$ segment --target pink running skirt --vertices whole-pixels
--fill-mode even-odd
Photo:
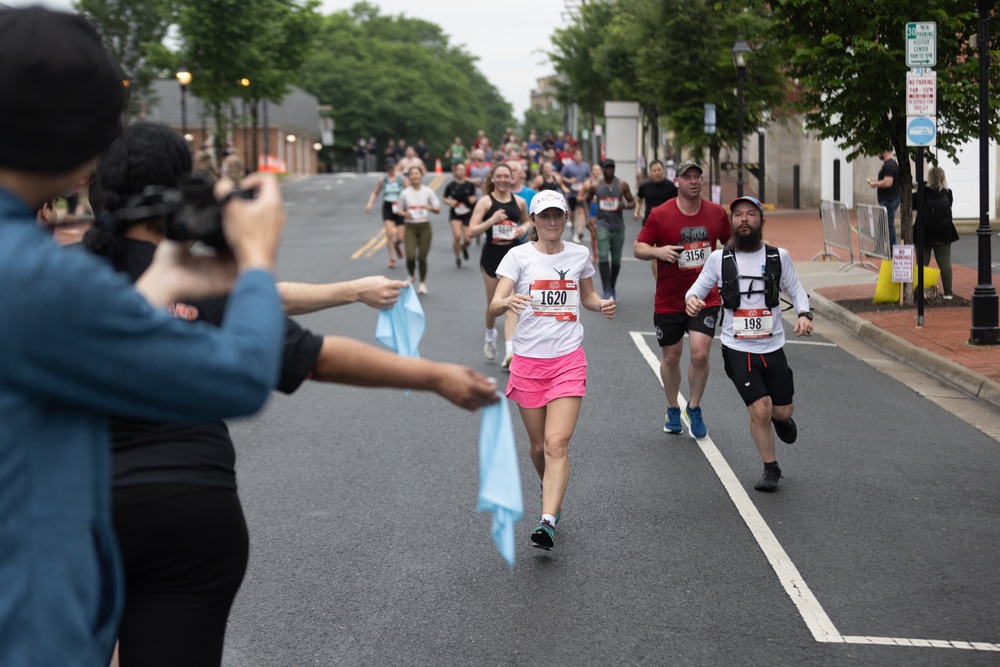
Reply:
[[[582,346],[570,353],[556,358],[536,358],[513,355],[506,392],[507,397],[514,401],[521,407],[527,409],[542,408],[555,399],[566,397],[582,397],[586,395],[587,360]]]

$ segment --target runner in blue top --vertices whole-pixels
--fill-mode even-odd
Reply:
[[[383,196],[382,216],[386,237],[386,245],[389,255],[388,268],[396,268],[396,258],[403,259],[402,244],[405,230],[403,217],[397,213],[399,195],[406,186],[403,176],[397,172],[395,159],[388,158],[386,162],[386,173],[378,181],[365,207],[365,212],[369,213],[380,191]]]

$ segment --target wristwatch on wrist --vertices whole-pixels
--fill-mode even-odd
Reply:
[[[803,311],[798,313],[798,317],[805,317],[812,322],[813,318],[813,313],[810,311]]]

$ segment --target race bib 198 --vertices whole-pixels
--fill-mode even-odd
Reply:
[[[770,309],[735,309],[733,313],[733,321],[734,337],[744,339],[764,338],[773,336],[773,329],[774,325],[773,314]]]
[[[699,268],[704,266],[710,253],[710,243],[707,241],[697,241],[682,244],[683,248],[678,259],[678,265],[680,269]]]
[[[579,292],[576,282],[571,280],[534,280],[530,287],[531,304],[534,315],[555,317],[559,321],[577,321],[579,310]]]

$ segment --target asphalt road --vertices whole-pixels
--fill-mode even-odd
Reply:
[[[1000,523],[1000,450],[996,441],[821,337],[785,348],[795,374],[799,442],[777,450],[785,477],[777,494],[765,495],[751,490],[762,469],[748,432],[747,414],[715,351],[704,410],[710,441],[662,433],[665,397],[647,357],[659,355],[651,334],[653,282],[644,263],[626,260],[619,283],[620,313],[610,322],[591,312],[584,315],[589,372],[588,397],[570,448],[573,474],[553,552],[533,550],[527,538],[537,519],[538,490],[519,416],[513,415],[527,513],[517,527],[517,565],[509,571],[491,542],[489,516],[476,513],[479,415],[461,411],[434,395],[309,384],[290,397],[277,394],[259,417],[233,423],[240,489],[251,533],[250,567],[229,621],[225,666],[347,665],[1000,665]],[[375,179],[334,174],[285,185],[290,218],[279,259],[282,280],[332,281],[386,272],[388,254],[383,247],[351,258],[382,230],[376,214],[365,216],[361,209]],[[482,315],[485,299],[477,264],[454,268],[446,219],[435,217],[428,295],[421,299],[428,321],[420,352],[428,358],[465,363],[505,384],[505,375],[482,355]],[[377,313],[361,304],[299,318],[311,330],[372,341]]]

